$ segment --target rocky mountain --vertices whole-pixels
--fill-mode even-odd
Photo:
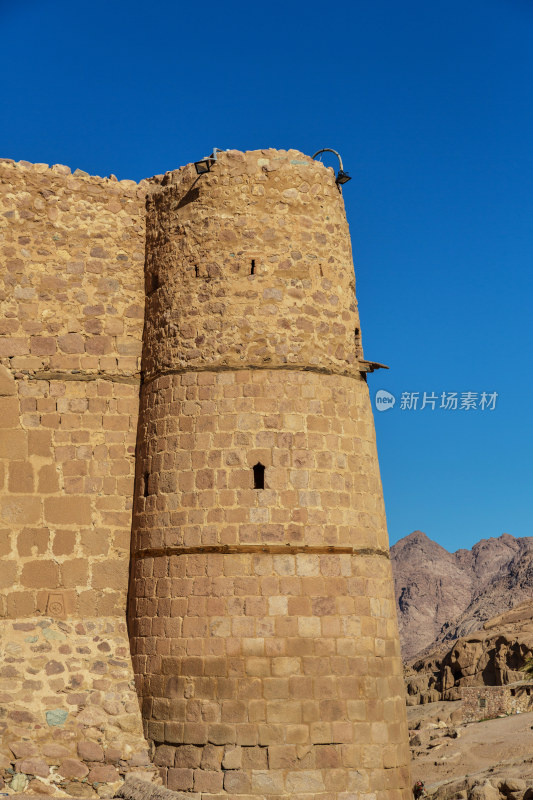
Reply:
[[[448,648],[434,651],[406,667],[407,705],[424,704],[443,700],[452,701],[461,699],[460,688],[468,686],[497,686],[523,680],[525,676],[522,668],[533,658],[533,600],[527,600],[509,611],[500,614],[485,622],[482,628],[459,638]]]
[[[471,550],[463,549],[450,553],[418,530],[391,546],[391,559],[395,582],[395,591],[403,657],[408,661],[440,646],[444,646],[478,628],[487,620],[533,596],[533,537],[516,538],[508,534],[495,538],[481,540]]]

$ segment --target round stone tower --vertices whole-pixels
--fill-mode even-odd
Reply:
[[[296,151],[221,152],[209,173],[197,177],[192,164],[167,176],[148,202],[146,283],[147,296],[130,593],[130,634],[147,738],[155,743],[155,759],[169,788],[211,797],[286,797],[322,800],[398,800],[409,797],[408,753],[403,681],[382,493],[357,310],[350,240],[342,199],[333,171]]]

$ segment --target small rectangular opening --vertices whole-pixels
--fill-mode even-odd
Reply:
[[[482,708],[486,708],[486,698],[479,698],[479,707]]]
[[[251,267],[250,274],[253,275],[255,274],[255,270],[256,264],[255,259],[252,259],[251,262]]]
[[[149,496],[148,481],[149,483],[149,473],[145,472],[143,476],[143,495],[145,498]]]
[[[265,475],[265,466],[260,463],[260,462],[253,467],[254,481],[254,489],[264,489]]]

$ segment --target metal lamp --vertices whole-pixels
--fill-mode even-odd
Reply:
[[[211,170],[211,164],[215,160],[209,157],[205,158],[200,160],[194,163],[195,168],[198,175],[205,174]]]
[[[329,148],[323,148],[315,153],[312,158],[314,159],[320,154],[324,152],[330,152],[334,153],[337,157],[339,161],[339,170],[336,176],[335,183],[336,181],[337,186],[341,186],[351,180],[351,176],[346,172],[344,171],[343,166],[342,160],[340,154],[336,150]]]
[[[218,148],[214,148],[211,156],[206,157],[194,163],[195,168],[198,175],[206,174],[211,171],[211,167],[217,160],[217,153],[222,151]]]

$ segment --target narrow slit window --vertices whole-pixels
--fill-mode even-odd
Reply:
[[[143,476],[143,494],[145,498],[149,496],[148,484],[149,480],[149,473],[145,472]]]
[[[265,489],[265,466],[259,462],[253,467],[254,481],[254,489]]]
[[[256,264],[255,259],[252,259],[251,262],[251,269],[250,274],[253,275],[255,274],[255,270]]]
[[[195,277],[198,278],[199,276],[199,269],[197,265],[195,265]]]

